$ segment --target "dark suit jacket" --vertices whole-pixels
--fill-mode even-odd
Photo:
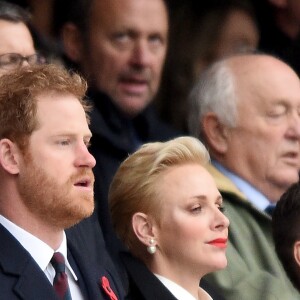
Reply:
[[[12,300],[16,299],[29,300],[58,300],[51,284],[43,272],[31,256],[13,236],[0,224],[0,239],[1,243],[0,252],[0,298]],[[105,268],[97,266],[93,266],[93,262],[89,262],[79,251],[78,246],[68,240],[68,258],[72,267],[78,277],[78,284],[83,294],[84,298],[93,300],[100,299],[111,299],[106,294],[101,286],[100,281],[103,275],[107,277],[113,290],[117,291],[113,279],[110,274]],[[116,292],[118,299],[122,298]],[[87,245],[82,245],[82,247],[87,247]]]
[[[140,261],[127,252],[121,252],[120,255],[128,274],[129,286],[129,291],[126,299],[129,300],[177,300],[169,290],[157,279],[153,273],[149,271],[145,265]],[[215,300],[224,300],[208,283],[204,281],[204,284],[200,286],[205,289],[211,296]]]
[[[118,299],[124,299],[125,290],[124,285],[127,286],[126,278],[121,278],[120,273],[123,275],[123,271],[116,267],[116,262],[111,257],[107,249],[106,244],[104,240],[102,230],[101,230],[96,211],[92,216],[82,221],[78,224],[66,230],[66,232],[69,248],[73,246],[76,251],[80,252],[80,255],[84,262],[90,266],[90,269],[100,270],[103,269],[110,275],[111,279],[111,285],[117,293],[115,294],[119,295]],[[96,298],[90,298],[93,300]]]

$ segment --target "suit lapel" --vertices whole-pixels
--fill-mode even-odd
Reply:
[[[39,268],[39,267],[33,264],[28,263],[23,270],[22,275],[21,273],[17,283],[14,288],[15,293],[21,297],[21,299],[57,299],[53,288],[49,281],[43,272]]]
[[[68,240],[68,259],[72,267],[78,278],[78,284],[83,294],[86,295],[86,299],[95,300],[93,299],[106,300],[111,300],[110,296],[104,291],[101,280],[104,275],[107,278],[110,284],[110,287],[114,292],[117,295],[118,290],[114,283],[115,283],[112,277],[102,266],[94,262],[92,257],[88,258],[88,251],[83,251],[79,252],[77,247],[71,242],[73,241]],[[118,297],[118,300],[122,300],[124,297]],[[85,245],[81,246],[82,249]]]
[[[130,281],[130,288],[129,293],[135,294],[134,299],[139,295],[138,299],[149,300],[157,299],[164,300],[177,300],[172,294],[148,269],[144,264],[130,254],[126,252],[121,252],[120,255],[129,275]]]
[[[72,268],[76,275],[78,280],[77,283],[84,298],[85,299],[91,299],[89,296],[90,290],[91,292],[91,287],[86,285],[86,282],[89,282],[89,280],[86,280],[86,274],[89,273],[85,271],[85,267],[82,264],[79,257],[79,263],[78,260],[78,255],[77,257],[76,252],[75,250],[75,255],[77,258],[77,263],[75,260],[73,255],[74,251],[74,250],[71,245],[68,245],[68,260]],[[83,269],[84,274],[82,274],[82,267]],[[80,267],[78,267],[78,262],[79,264]]]
[[[15,277],[15,281],[11,288],[13,294],[18,295],[22,299],[27,299],[25,300],[34,299],[53,300],[57,298],[53,289],[52,286],[43,272],[36,263],[31,256],[13,236],[0,224],[0,238],[1,242],[0,253],[0,264],[3,274],[9,278]],[[0,283],[5,285],[5,282]]]

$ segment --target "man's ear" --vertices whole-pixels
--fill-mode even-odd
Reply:
[[[268,0],[269,2],[270,3],[274,6],[278,8],[285,8],[287,5],[287,0]]]
[[[300,241],[296,241],[294,245],[294,257],[300,269]]]
[[[76,63],[80,62],[83,56],[83,46],[84,42],[82,40],[82,35],[80,31],[76,25],[72,23],[66,23],[63,28],[62,31],[62,35],[61,35],[63,43],[64,50],[66,54],[69,59]]]
[[[228,140],[229,136],[228,127],[227,127],[220,123],[219,119],[218,118],[215,113],[208,113],[203,117],[202,121],[202,125],[206,140],[209,146],[209,148],[215,152],[222,154],[226,152],[228,147]]]
[[[155,239],[155,237],[153,233],[153,225],[150,219],[146,214],[138,212],[133,215],[132,220],[132,226],[135,233],[137,237],[141,242],[147,246],[148,246],[151,239]]]
[[[1,139],[0,142],[0,163],[3,169],[9,173],[14,175],[19,173],[19,167],[20,151],[16,144],[11,141],[12,140],[6,139]]]

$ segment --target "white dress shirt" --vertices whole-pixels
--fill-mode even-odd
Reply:
[[[236,186],[246,197],[248,201],[252,203],[252,205],[258,209],[258,210],[263,211],[270,205],[272,205],[272,202],[271,202],[259,191],[253,186],[249,183],[234,173],[230,171],[219,163],[213,160],[212,163],[222,174],[230,179]]]
[[[196,298],[186,290],[174,282],[167,278],[163,276],[156,274],[154,274],[161,282],[173,295],[176,299],[181,300],[199,300]],[[206,291],[199,287],[199,289],[198,293],[200,297],[199,299],[204,300],[213,300],[210,296]]]
[[[68,282],[72,298],[72,300],[82,300],[84,299],[77,283],[77,277],[69,263],[67,259],[67,242],[65,233],[63,233],[63,240],[59,248],[55,251],[49,246],[41,240],[10,221],[4,217],[5,216],[0,215],[0,222],[18,241],[30,254],[35,261],[44,273],[53,286],[54,275],[55,277],[55,271],[53,267],[50,262],[54,252],[61,252],[65,259],[66,267],[66,272],[68,276]]]

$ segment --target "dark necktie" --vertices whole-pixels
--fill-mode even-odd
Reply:
[[[269,204],[265,210],[265,212],[271,216],[272,217],[275,207],[275,205],[274,204],[270,204],[270,206]]]
[[[64,300],[72,300],[69,288],[67,275],[65,271],[65,261],[63,255],[59,252],[55,252],[51,260],[51,263],[56,273],[54,278],[53,285],[55,291],[59,298],[59,299]]]

